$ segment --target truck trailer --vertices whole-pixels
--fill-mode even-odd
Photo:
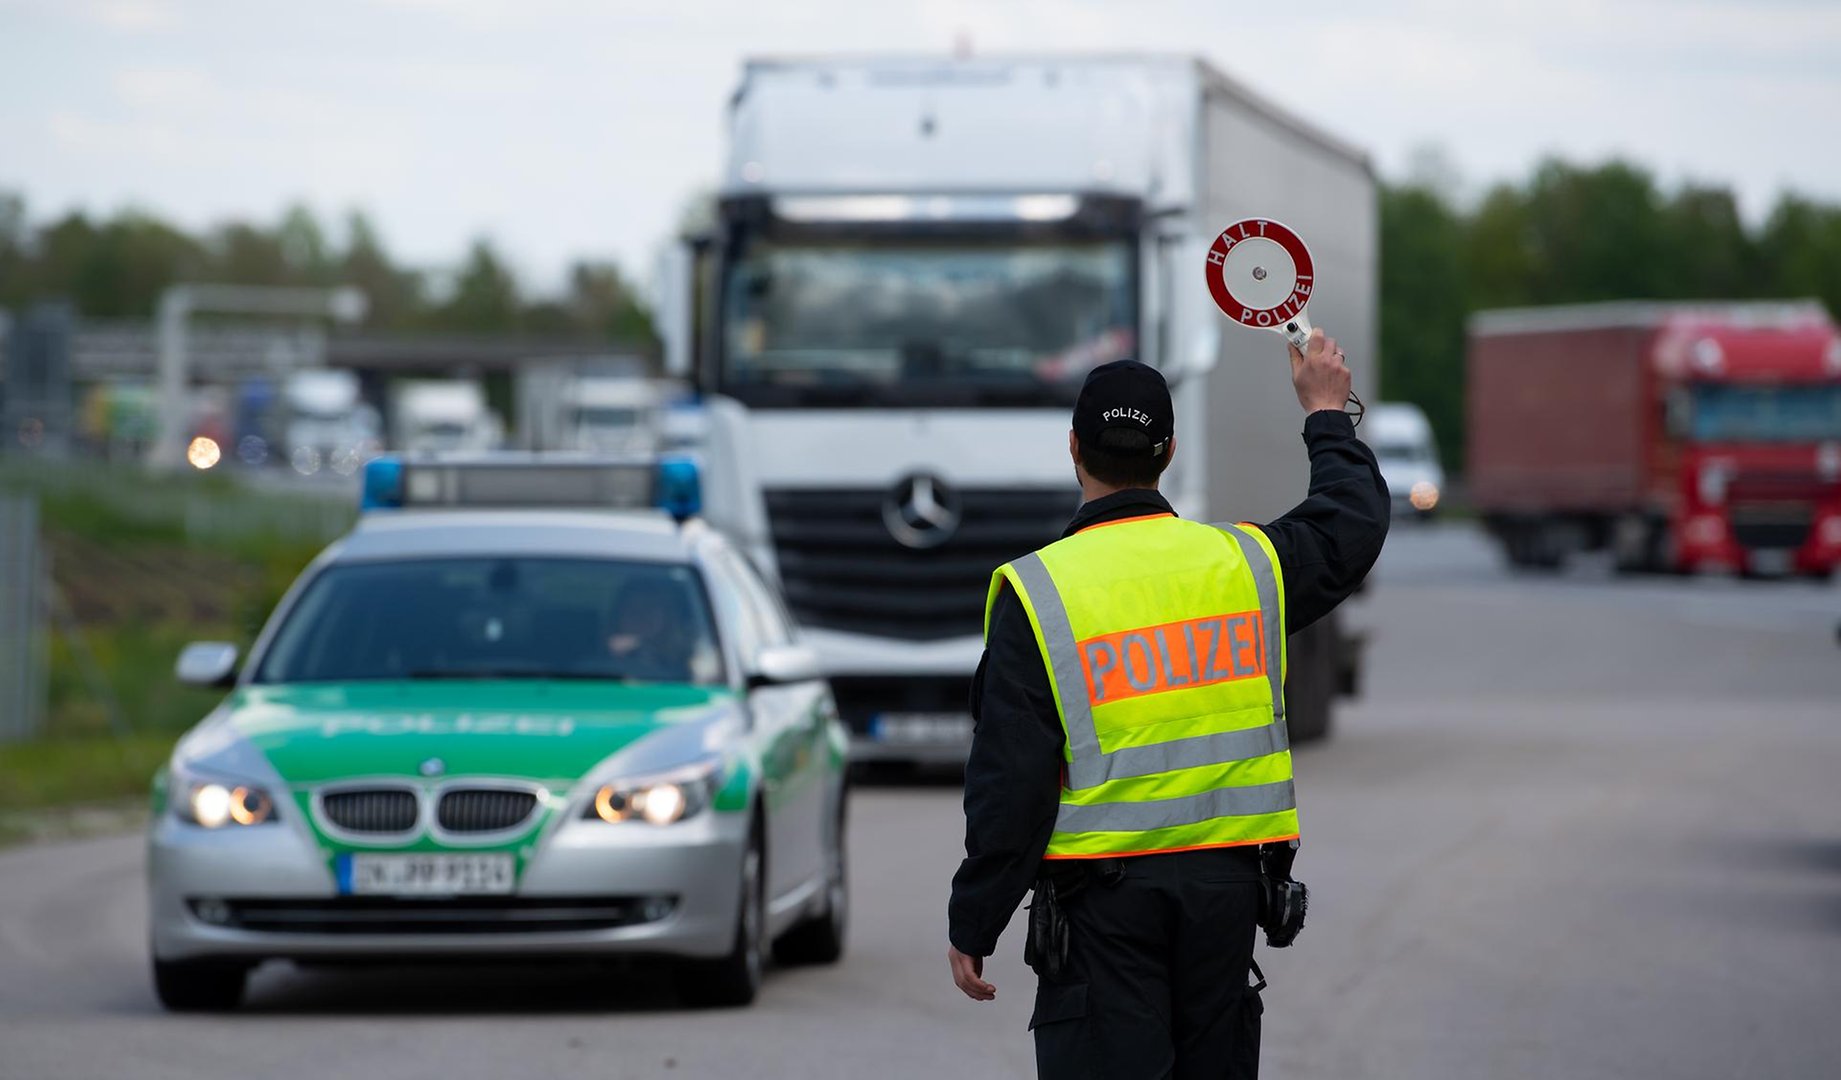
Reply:
[[[1576,551],[1609,548],[1621,570],[1681,573],[1703,569],[1758,575],[1829,575],[1841,561],[1841,337],[1819,302],[1611,303],[1479,312],[1470,321],[1467,365],[1468,479],[1472,502],[1515,566],[1552,569]]]
[[[1372,399],[1377,382],[1377,184],[1365,153],[1265,100],[1197,58],[1178,56],[826,57],[747,62],[728,112],[728,152],[710,232],[690,242],[684,268],[665,281],[667,368],[692,380],[706,409],[707,513],[782,583],[788,604],[825,660],[858,759],[962,760],[969,743],[968,688],[979,655],[986,586],[996,566],[1055,540],[1080,501],[1065,443],[1071,405],[1088,370],[1122,356],[1143,359],[1166,373],[1177,410],[1178,452],[1162,486],[1181,515],[1210,522],[1278,517],[1304,496],[1309,467],[1281,338],[1230,324],[1212,305],[1203,274],[1208,246],[1228,223],[1257,215],[1286,222],[1310,243],[1318,272],[1311,317],[1345,343],[1360,393]],[[1332,617],[1292,637],[1288,720],[1297,741],[1327,732],[1335,688],[1354,685],[1355,646]]]

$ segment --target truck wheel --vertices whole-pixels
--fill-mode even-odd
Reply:
[[[1613,551],[1614,569],[1618,574],[1634,574],[1647,572],[1652,556],[1654,525],[1645,518],[1635,515],[1626,515],[1615,519],[1610,528],[1610,545]]]
[[[825,897],[823,910],[794,926],[774,944],[774,956],[777,961],[788,964],[832,964],[840,960],[844,952],[848,917],[848,890],[845,837],[845,813],[840,807],[832,837],[827,847]]]
[[[730,953],[718,960],[687,963],[678,973],[679,994],[687,1004],[705,1007],[732,1007],[749,1005],[756,998],[764,976],[765,958],[764,860],[758,825],[751,836],[742,860],[739,885],[740,893],[733,944]]]
[[[1499,534],[1508,562],[1512,567],[1525,568],[1534,565],[1534,527],[1518,520],[1503,525]]]
[[[156,958],[152,962],[152,974],[157,997],[166,1009],[179,1012],[211,1012],[232,1010],[240,1004],[246,986],[248,966],[237,962],[202,960],[169,961]]]
[[[1688,572],[1687,568],[1679,564],[1678,554],[1672,537],[1670,524],[1666,521],[1658,521],[1653,524],[1649,537],[1648,552],[1646,562],[1651,573],[1667,575],[1685,576]]]
[[[1339,674],[1336,652],[1341,642],[1338,620],[1330,615],[1292,636],[1288,647],[1289,663],[1285,692],[1288,734],[1293,745],[1327,738],[1331,728],[1335,688]]]

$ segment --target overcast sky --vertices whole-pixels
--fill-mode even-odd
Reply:
[[[1650,166],[1669,184],[1687,177],[1732,185],[1755,220],[1783,188],[1841,200],[1841,0],[1517,0],[1334,0],[1252,3],[1235,0],[582,0],[0,0],[0,188],[23,192],[36,220],[76,207],[106,212],[131,203],[199,227],[234,216],[272,222],[288,202],[303,201],[328,218],[365,208],[399,258],[433,266],[456,262],[469,236],[490,234],[532,283],[555,283],[571,257],[612,257],[643,279],[690,192],[715,182],[724,104],[744,55],[840,51],[949,51],[962,35],[976,52],[1118,49],[1194,52],[1371,152],[1383,175],[1402,176],[1418,147],[1440,145],[1470,188],[1521,176],[1545,153],[1591,162],[1616,153]]]

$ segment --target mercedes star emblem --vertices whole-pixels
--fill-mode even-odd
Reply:
[[[897,483],[884,500],[883,511],[884,522],[892,536],[904,546],[915,549],[929,549],[944,543],[956,532],[961,520],[961,504],[957,494],[936,477],[917,473]]]

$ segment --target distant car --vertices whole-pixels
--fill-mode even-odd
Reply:
[[[1374,451],[1393,501],[1394,517],[1400,518],[1410,514],[1423,518],[1431,517],[1445,495],[1446,479],[1439,461],[1431,427],[1419,406],[1405,403],[1382,403],[1369,410],[1362,434]]]
[[[459,504],[629,500],[655,487],[671,503],[695,478],[639,466],[527,466],[502,455],[460,464],[379,459],[366,468],[366,500],[376,508],[314,561],[282,601],[238,672],[233,645],[190,645],[177,664],[182,681],[229,688],[226,700],[181,740],[156,782],[149,859],[152,970],[159,999],[173,1010],[230,1008],[240,1001],[249,969],[269,957],[323,961],[457,957],[589,957],[634,954],[673,959],[684,1000],[739,1005],[755,998],[770,944],[784,961],[832,962],[842,954],[847,903],[844,855],[847,739],[829,688],[773,591],[736,550],[704,524],[659,512],[455,507]]]

